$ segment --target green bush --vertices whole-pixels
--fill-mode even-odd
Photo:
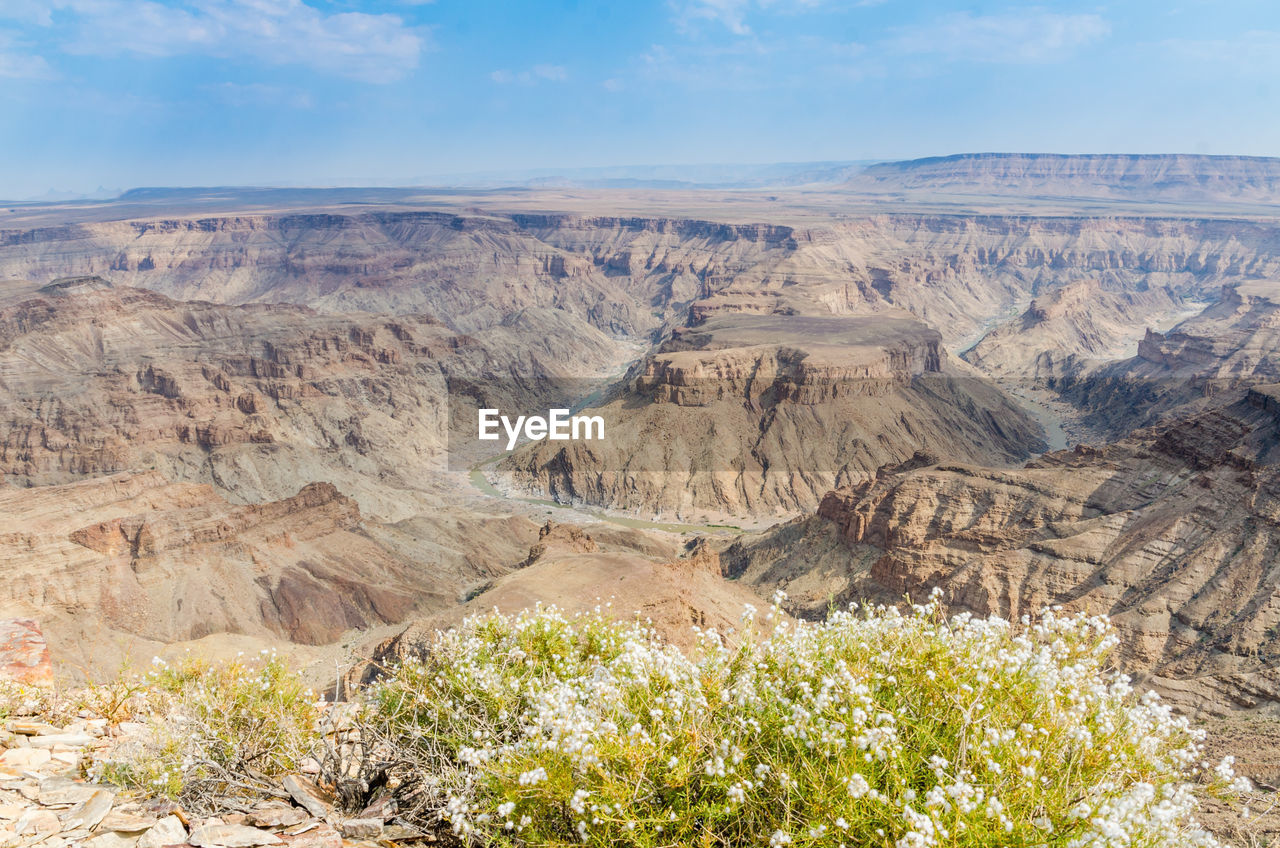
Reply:
[[[475,618],[439,637],[423,661],[403,664],[369,694],[365,725],[412,767],[394,779],[428,817],[432,798],[457,834],[480,844],[681,846],[685,845],[974,846],[1177,846],[1216,844],[1191,818],[1195,803],[1189,781],[1201,767],[1200,735],[1151,695],[1136,697],[1124,677],[1108,673],[1104,660],[1116,641],[1106,620],[1050,611],[1021,625],[961,616],[946,621],[932,603],[903,614],[882,607],[834,613],[825,623],[793,625],[770,612],[768,634],[757,634],[753,611],[735,649],[708,632],[689,657],[662,642],[644,625],[611,623],[598,614],[567,618],[554,610]],[[1212,779],[1225,784],[1233,777],[1225,766]]]
[[[318,708],[315,697],[281,658],[266,654],[255,662],[236,660],[218,665],[188,656],[173,667],[161,663],[136,686],[146,697],[140,718],[146,730],[111,749],[94,767],[101,779],[179,800],[196,810],[211,808],[228,799],[272,791],[272,779],[297,770],[302,760],[314,753],[319,743]]]

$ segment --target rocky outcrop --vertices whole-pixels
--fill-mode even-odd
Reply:
[[[257,644],[328,645],[350,631],[397,623],[455,605],[471,586],[504,573],[502,567],[471,562],[471,557],[492,557],[492,562],[511,561],[533,535],[532,525],[458,516],[452,529],[439,528],[430,540],[423,540],[421,523],[387,526],[363,516],[355,502],[329,483],[314,483],[279,501],[242,505],[227,502],[209,485],[170,482],[157,472],[99,477],[79,483],[0,492],[0,577],[6,588],[0,603],[0,616],[29,616],[38,612],[50,643],[69,666],[94,672],[116,667],[122,652],[135,655],[165,644],[244,637]]]
[[[546,491],[563,502],[579,502],[705,522],[784,515],[813,508],[829,486],[858,481],[884,463],[901,461],[923,449],[995,463],[1024,458],[1041,445],[1036,425],[989,383],[944,360],[939,334],[902,314],[889,311],[873,316],[719,316],[678,334],[643,364],[630,389],[596,410],[606,420],[603,442],[537,443],[501,464],[514,485]]]
[[[547,522],[540,543],[530,550],[530,557],[515,570],[493,581],[464,605],[414,622],[393,636],[366,646],[369,662],[357,666],[348,678],[348,686],[375,679],[387,666],[422,654],[439,630],[456,624],[468,615],[483,615],[496,609],[509,615],[540,605],[556,607],[566,613],[594,612],[625,622],[643,620],[663,639],[686,650],[697,642],[697,628],[714,630],[724,639],[734,639],[745,604],[759,607],[765,602],[750,588],[726,579],[718,553],[707,543],[692,542],[677,556],[648,555],[597,542],[579,528]]]
[[[1136,291],[1110,291],[1093,279],[1066,284],[1034,299],[1022,315],[996,327],[963,355],[964,359],[996,379],[1032,386],[1046,386],[1067,378],[1075,379],[1093,368],[1139,353],[1144,337],[1149,339],[1153,330],[1162,329],[1198,311],[1195,304],[1188,304],[1175,292],[1159,287]]]
[[[592,537],[579,527],[568,525],[560,525],[548,520],[539,531],[538,542],[529,549],[528,556],[516,567],[524,568],[532,565],[549,554],[593,553],[599,550]]]
[[[618,353],[598,332],[591,342],[564,332],[559,315],[526,312],[520,321],[493,330],[487,343],[454,332],[426,316],[377,317],[324,315],[290,305],[229,307],[206,303],[180,303],[146,290],[109,287],[32,299],[0,311],[0,475],[17,484],[60,483],[87,476],[156,468],[173,478],[213,483],[234,499],[249,501],[287,498],[313,479],[341,482],[367,510],[384,517],[402,517],[410,504],[396,494],[405,488],[430,488],[430,472],[446,467],[450,426],[464,426],[466,410],[488,404],[519,406],[547,403],[561,380],[577,389],[593,371],[610,368]]]
[[[16,682],[20,684],[48,687],[54,684],[54,672],[50,653],[39,623],[29,619],[0,619],[0,680]]]
[[[1122,633],[1121,665],[1197,709],[1270,708],[1280,695],[1280,678],[1272,671],[1280,649],[1280,607],[1272,602],[1280,586],[1280,427],[1273,398],[1280,390],[1271,386],[1235,395],[1235,400],[1161,428],[1139,432],[1113,445],[1047,454],[1023,468],[1003,470],[944,462],[910,470],[890,469],[863,484],[828,493],[817,512],[822,526],[795,524],[789,532],[803,531],[790,547],[803,549],[811,535],[821,547],[824,532],[834,532],[846,549],[842,574],[828,584],[837,603],[868,597],[889,602],[922,597],[936,586],[953,609],[1016,617],[1050,603],[1112,616]],[[761,539],[739,545],[740,577],[763,591],[801,577],[785,561],[792,555]],[[797,612],[815,614],[817,592],[801,583]]]
[[[1089,424],[1116,437],[1136,426],[1149,425],[1203,406],[1218,395],[1245,387],[1280,380],[1280,286],[1270,282],[1251,282],[1223,288],[1215,302],[1196,315],[1163,332],[1148,330],[1138,345],[1136,354],[1077,377],[1058,380],[1056,387],[1062,396],[1082,409]]]

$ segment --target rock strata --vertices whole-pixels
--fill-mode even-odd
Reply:
[[[1049,604],[1111,615],[1122,637],[1120,665],[1194,709],[1273,709],[1280,694],[1274,659],[1280,652],[1280,610],[1271,602],[1280,581],[1280,417],[1276,413],[1280,387],[1267,386],[1236,394],[1216,407],[1158,428],[1141,431],[1112,445],[1047,454],[1020,469],[999,469],[947,462],[887,471],[868,481],[826,494],[814,520],[774,531],[799,535],[781,550],[765,537],[735,548],[739,577],[763,589],[800,584],[792,600],[801,614],[818,614],[824,601],[787,560],[834,532],[846,554],[829,558],[831,596],[838,604],[865,598],[893,603],[908,595],[919,599],[938,586],[951,608],[1015,618]]]

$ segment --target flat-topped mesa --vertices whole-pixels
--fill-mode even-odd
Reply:
[[[1024,195],[1029,191],[1057,196],[1218,200],[1239,199],[1271,201],[1280,193],[1280,158],[1170,154],[1076,154],[973,153],[875,164],[850,179],[846,186],[860,190],[917,189],[973,194]]]
[[[678,329],[660,351],[647,361],[643,372],[636,380],[636,392],[656,403],[671,403],[682,406],[701,406],[731,398],[747,399],[754,407],[784,401],[812,406],[843,397],[877,397],[909,384],[914,377],[941,371],[943,355],[941,334],[909,319],[862,316],[820,317],[720,316],[698,327]],[[771,337],[780,341],[757,343]],[[806,326],[797,334],[796,323]]]

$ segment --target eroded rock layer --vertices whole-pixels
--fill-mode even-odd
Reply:
[[[605,418],[606,440],[538,443],[502,465],[517,484],[552,493],[558,499],[706,521],[731,516],[780,515],[813,508],[830,486],[859,481],[875,468],[927,449],[980,462],[1009,463],[1042,446],[1036,426],[991,384],[947,360],[939,334],[902,312],[891,310],[868,316],[768,316],[719,314],[690,329],[680,331],[643,363],[628,389],[600,408],[588,410]]]
[[[1141,431],[1112,445],[1047,454],[1021,469],[995,469],[943,462],[932,456],[882,471],[865,484],[829,492],[818,509],[819,524],[800,522],[788,531],[821,541],[829,526],[847,549],[841,568],[825,563],[832,576],[823,587],[786,562],[791,555],[766,538],[740,543],[725,555],[731,571],[762,588],[799,582],[792,601],[803,614],[820,615],[827,603],[869,598],[891,602],[940,588],[951,608],[1016,617],[1050,603],[1113,616],[1123,637],[1120,662],[1193,705],[1213,709],[1265,706],[1280,696],[1280,680],[1272,669],[1280,652],[1280,606],[1274,602],[1280,583],[1280,388],[1272,384],[1236,394],[1237,399],[1164,427]]]

